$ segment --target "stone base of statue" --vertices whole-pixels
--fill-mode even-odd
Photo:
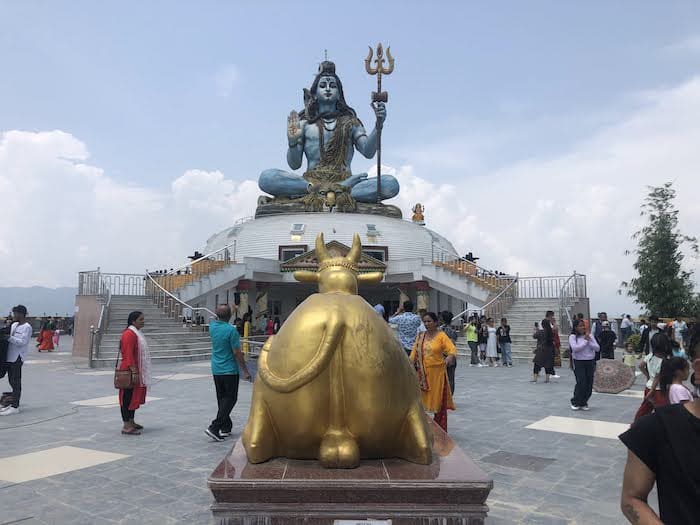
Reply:
[[[418,465],[399,459],[365,460],[355,469],[326,469],[317,462],[279,458],[260,464],[250,464],[240,440],[209,477],[208,484],[215,498],[212,511],[218,525],[240,525],[252,523],[327,525],[337,520],[392,520],[393,525],[417,525],[421,523],[440,523],[446,525],[482,525],[489,509],[485,503],[494,483],[454,442],[446,433],[431,421],[431,427],[434,434],[433,461],[431,465]]]
[[[261,197],[258,201],[258,205],[256,209],[255,216],[257,218],[265,216],[282,214],[305,213],[310,211],[305,202],[301,199],[292,199]],[[379,203],[368,203],[356,202],[354,211],[345,211],[345,213],[357,213],[373,215],[377,215],[402,219],[402,212],[398,207]]]

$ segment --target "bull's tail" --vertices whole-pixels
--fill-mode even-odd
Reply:
[[[287,378],[280,377],[270,370],[267,361],[267,355],[272,343],[273,337],[269,338],[263,346],[259,357],[258,368],[258,373],[262,381],[275,392],[286,393],[295,391],[308,383],[318,376],[328,366],[343,335],[343,323],[338,309],[330,308],[322,331],[320,343],[316,353],[307,366]]]

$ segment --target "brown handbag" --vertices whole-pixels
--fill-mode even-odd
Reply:
[[[134,379],[132,371],[130,369],[124,370],[117,370],[120,355],[121,351],[121,342],[120,340],[118,353],[117,360],[115,364],[114,383],[115,389],[130,389],[134,387]]]

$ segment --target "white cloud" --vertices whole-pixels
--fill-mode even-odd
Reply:
[[[221,97],[227,97],[231,96],[240,76],[238,68],[234,64],[229,64],[221,67],[215,74],[215,84],[216,94]]]
[[[75,285],[77,271],[99,267],[108,272],[142,272],[148,267],[169,267],[182,263],[187,255],[200,248],[208,235],[227,226],[237,218],[253,213],[257,192],[252,191],[252,183],[238,183],[225,179],[221,173],[190,170],[174,181],[170,192],[123,184],[108,177],[101,168],[88,164],[89,154],[86,145],[68,133],[57,131],[35,133],[19,131],[0,133],[0,193],[5,221],[0,236],[0,285],[47,286]]]
[[[469,138],[454,136],[445,141],[427,145],[411,156],[411,165],[382,169],[398,177],[403,191],[392,201],[408,215],[416,201],[425,205],[428,226],[449,238],[462,254],[473,250],[485,267],[522,275],[567,274],[574,270],[587,274],[593,311],[604,309],[612,313],[636,310],[628,299],[616,295],[620,281],[630,278],[633,259],[622,254],[634,246],[629,236],[641,223],[639,209],[647,186],[675,180],[682,231],[691,234],[700,232],[700,207],[696,206],[700,185],[696,172],[700,163],[700,76],[675,87],[645,93],[643,105],[559,156],[529,159],[477,172],[463,170],[457,161],[470,149]],[[163,191],[119,183],[89,162],[88,147],[72,135],[59,131],[37,133],[10,131],[0,135],[0,191],[6,223],[0,235],[0,285],[75,285],[77,271],[101,266],[105,271],[134,272],[175,266],[196,249],[201,249],[208,236],[253,213],[259,193],[255,180],[233,181],[219,171],[189,170],[173,180],[171,187]],[[449,185],[433,181],[438,156],[442,180],[453,180]]]
[[[700,52],[700,35],[692,35],[683,39],[668,45],[664,48],[667,52],[676,53],[696,53]]]
[[[639,310],[629,299],[616,294],[620,282],[631,278],[633,258],[624,256],[624,250],[635,247],[629,236],[642,224],[638,213],[648,185],[658,185],[675,180],[681,230],[688,234],[700,233],[700,211],[696,205],[700,190],[700,179],[696,174],[700,161],[700,122],[695,118],[700,112],[700,80],[698,76],[674,88],[646,93],[644,106],[578,144],[568,153],[551,158],[526,160],[469,177],[456,169],[449,172],[455,182],[452,186],[427,183],[436,166],[428,160],[450,154],[446,145],[454,148],[454,158],[459,159],[470,146],[455,137],[424,148],[413,157],[419,161],[395,171],[404,189],[394,202],[406,211],[416,202],[426,203],[426,218],[428,226],[448,236],[461,252],[472,251],[481,258],[480,264],[511,273],[565,275],[575,270],[587,274],[593,312],[602,309],[617,313]],[[699,261],[690,258],[686,265],[697,270]],[[444,170],[451,160],[442,158],[439,164]]]

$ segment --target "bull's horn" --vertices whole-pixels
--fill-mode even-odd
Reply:
[[[325,260],[331,258],[326,248],[323,233],[320,233],[316,239],[316,245],[315,249],[317,258],[319,264]]]
[[[359,235],[355,232],[353,239],[353,243],[351,248],[346,258],[351,262],[355,264],[359,263],[362,249],[361,243]]]

